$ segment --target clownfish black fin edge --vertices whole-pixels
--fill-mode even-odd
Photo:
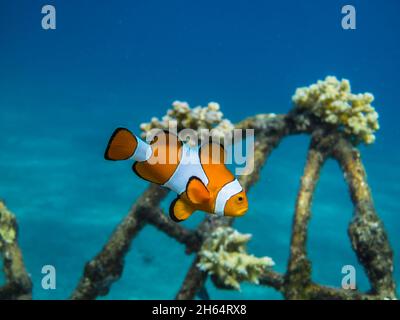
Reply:
[[[176,222],[178,223],[183,221],[178,219],[177,219],[174,214],[174,207],[176,203],[179,199],[179,196],[171,202],[169,209],[169,215],[172,221]]]
[[[169,215],[170,217],[173,221],[178,223],[183,221],[190,217],[195,210],[192,208],[186,203],[179,196],[171,202],[169,209]]]
[[[126,160],[132,157],[136,149],[137,145],[137,139],[129,130],[125,128],[120,127],[115,129],[109,140],[103,157],[107,160],[115,161],[120,160]]]

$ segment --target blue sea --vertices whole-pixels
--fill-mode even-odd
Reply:
[[[234,1],[135,0],[129,1],[79,0],[0,0],[0,197],[16,215],[19,223],[19,240],[27,267],[34,283],[33,298],[38,299],[65,299],[70,295],[82,274],[85,262],[97,254],[112,232],[148,184],[132,174],[129,162],[115,163],[105,161],[102,156],[109,137],[115,126],[125,126],[138,133],[140,123],[149,121],[152,116],[163,116],[174,100],[186,101],[193,106],[206,104],[211,101],[219,102],[226,117],[234,122],[258,113],[287,113],[292,107],[291,97],[297,87],[308,85],[329,75],[350,79],[353,93],[372,92],[375,96],[374,106],[379,113],[381,126],[374,145],[360,147],[377,210],[384,223],[395,254],[395,278],[400,282],[400,193],[399,146],[400,4],[397,0],[373,1],[306,0],[298,1]],[[235,226],[240,232],[253,234],[248,252],[272,257],[276,264],[274,270],[284,272],[287,264],[292,220],[297,191],[305,162],[309,136],[294,136],[286,139],[271,156],[263,170],[259,183],[249,192],[250,210],[246,216],[236,220]],[[339,287],[342,280],[342,265],[354,265],[357,273],[357,285],[360,290],[369,290],[368,281],[351,248],[347,233],[347,226],[352,217],[353,209],[343,175],[336,162],[330,160],[324,167],[315,197],[307,249],[313,264],[313,279],[320,283]],[[124,274],[104,299],[173,299],[193,259],[184,253],[184,247],[152,227],[146,227],[133,242],[125,263]],[[240,292],[217,290],[209,280],[207,289],[212,299],[282,299],[281,295],[269,288],[244,283]],[[42,265],[54,265],[57,272],[56,290],[45,290],[41,288]],[[356,8],[356,30],[343,30],[341,7],[350,3]],[[56,30],[42,30],[42,8],[46,3],[56,7]],[[193,229],[205,216],[200,211],[183,224]],[[171,194],[162,204],[165,209],[173,198]]]

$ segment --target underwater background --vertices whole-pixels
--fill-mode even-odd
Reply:
[[[132,1],[0,0],[0,197],[16,215],[19,223],[19,242],[34,285],[33,297],[37,299],[63,299],[70,295],[83,271],[84,264],[97,253],[147,184],[132,173],[128,162],[113,163],[103,160],[103,153],[109,137],[115,126],[126,126],[139,134],[139,125],[154,116],[161,117],[174,100],[186,101],[192,106],[205,105],[212,100],[220,103],[224,115],[233,122],[258,113],[287,113],[292,107],[291,97],[297,87],[308,85],[329,75],[350,79],[353,93],[372,92],[375,96],[374,105],[380,116],[381,128],[373,145],[360,148],[377,210],[384,223],[395,254],[395,278],[400,282],[400,189],[399,110],[400,41],[400,4],[397,0],[373,1],[230,1],[136,0]],[[260,180],[249,192],[250,210],[246,216],[236,220],[235,227],[241,232],[254,234],[249,246],[249,253],[271,256],[276,264],[274,270],[284,272],[287,264],[292,220],[297,191],[305,162],[309,136],[297,136],[286,138],[266,163]],[[350,264],[356,267],[358,288],[365,291],[369,288],[367,279],[351,248],[346,231],[353,209],[343,175],[336,162],[330,160],[324,167],[314,200],[308,247],[313,266],[313,281],[340,287],[343,275],[342,266]],[[122,277],[112,288],[106,299],[173,299],[194,257],[184,255],[184,247],[149,225],[133,242]],[[271,289],[243,283],[241,292],[216,290],[210,280],[206,286],[212,299],[280,299],[281,295]],[[57,12],[57,30],[41,29],[41,7],[46,4],[55,5]],[[41,267],[47,264],[55,265],[57,272],[57,290],[41,289]],[[357,30],[343,30],[341,8],[347,4],[355,5],[357,15]],[[194,227],[203,219],[204,213],[198,212],[183,225]],[[162,203],[165,209],[175,196],[171,195]]]

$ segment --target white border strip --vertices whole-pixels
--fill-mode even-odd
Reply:
[[[224,210],[226,203],[231,197],[240,192],[243,190],[240,184],[237,179],[236,179],[231,182],[225,185],[219,192],[216,199],[214,212],[219,216],[223,216],[224,214]]]
[[[153,152],[151,146],[139,138],[140,137],[135,136],[135,137],[137,141],[137,146],[135,151],[131,158],[137,161],[141,162],[146,161],[151,157]]]

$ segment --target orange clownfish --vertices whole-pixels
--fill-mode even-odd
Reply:
[[[187,219],[194,211],[199,210],[218,215],[235,217],[244,215],[248,209],[248,203],[246,194],[239,182],[224,164],[225,152],[222,146],[211,142],[198,147],[192,147],[180,140],[177,135],[164,131],[157,133],[150,144],[145,142],[125,128],[117,128],[112,135],[105,152],[105,159],[114,161],[131,159],[135,161],[132,168],[139,177],[151,182],[165,187],[177,193],[177,197],[170,205],[169,213],[172,220],[179,222]]]

